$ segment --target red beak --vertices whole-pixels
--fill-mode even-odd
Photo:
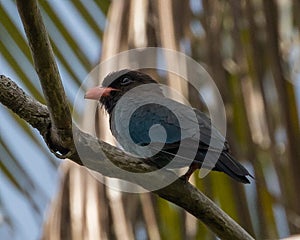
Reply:
[[[96,87],[89,89],[85,94],[84,98],[86,99],[99,100],[103,95],[104,97],[109,96],[111,91],[118,91],[118,89],[116,89],[109,87],[106,88],[102,87]]]

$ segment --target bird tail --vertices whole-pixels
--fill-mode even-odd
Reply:
[[[216,164],[213,170],[220,171],[225,173],[234,179],[240,182],[245,183],[250,183],[249,179],[246,177],[248,176],[252,178],[254,178],[248,171],[248,170],[232,157],[229,153],[225,152],[222,152],[217,163]]]

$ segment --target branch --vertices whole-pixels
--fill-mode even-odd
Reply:
[[[59,72],[55,60],[53,52],[46,29],[44,25],[40,11],[35,0],[17,0],[17,6],[29,43],[34,62],[34,65],[40,81],[49,111],[51,122],[51,131],[49,136],[53,146],[60,146],[60,149],[55,149],[54,153],[55,153],[57,157],[66,157],[64,156],[60,156],[70,152],[70,147],[73,143],[72,134],[72,121],[70,109],[69,109],[63,86],[61,81]]]
[[[104,142],[88,134],[83,132],[74,125],[74,138],[81,155],[79,155],[74,144],[71,149],[74,153],[68,158],[81,165],[85,162],[85,166],[102,174],[109,177],[121,179],[136,183],[146,189],[150,189],[154,186],[161,186],[167,179],[175,177],[173,172],[166,170],[158,174],[155,167],[148,165],[141,159],[135,158],[123,152],[119,149]],[[182,179],[178,179],[171,184],[161,189],[154,191],[159,196],[183,208],[204,223],[222,239],[253,239],[250,235],[208,198],[196,188],[189,183],[185,183]],[[49,130],[50,116],[46,107],[27,95],[11,80],[4,76],[0,76],[0,102],[41,132],[49,148],[51,147],[46,136]],[[126,171],[135,172],[152,172],[149,174],[141,174],[133,179],[130,174],[126,174]],[[111,167],[111,162],[120,168],[127,170],[122,173],[114,171]],[[82,155],[85,158],[81,160]]]

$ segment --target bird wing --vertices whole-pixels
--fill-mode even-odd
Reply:
[[[207,162],[215,163],[216,156],[223,148],[227,148],[227,143],[225,139],[215,127],[211,126],[211,121],[206,115],[198,110],[169,99],[163,99],[164,105],[153,103],[145,104],[135,110],[126,124],[122,117],[111,122],[111,129],[113,134],[124,149],[131,153],[139,154],[133,144],[128,142],[129,137],[136,144],[142,146],[146,146],[151,143],[151,148],[156,151],[160,151],[164,156],[169,155],[172,160],[172,166],[179,168],[187,166],[195,159],[203,160],[207,152],[211,141],[214,142],[213,146],[217,146],[216,148],[212,147],[210,149]],[[123,132],[129,130],[127,135]],[[163,148],[161,143],[164,143]],[[121,116],[123,114],[117,113]],[[123,111],[129,111],[125,109]],[[178,150],[180,146],[180,152]]]
[[[229,148],[225,137],[211,124],[211,120],[207,115],[200,111],[172,100],[167,99],[164,106],[160,106],[156,104],[148,104],[143,106],[131,116],[129,128],[132,139],[134,139],[135,143],[142,144],[149,144],[151,140],[149,133],[150,128],[156,124],[164,128],[167,134],[167,139],[161,138],[161,142],[165,142],[169,144],[175,143],[184,139],[189,139],[195,143],[199,142],[199,137],[201,145],[206,146],[211,146],[211,148],[222,149],[226,150]],[[157,130],[151,129],[158,135],[155,140],[159,141],[163,134],[162,129],[156,126]]]

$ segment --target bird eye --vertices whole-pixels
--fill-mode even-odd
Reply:
[[[131,83],[132,82],[134,81],[126,77],[121,80],[121,85],[127,85]]]

